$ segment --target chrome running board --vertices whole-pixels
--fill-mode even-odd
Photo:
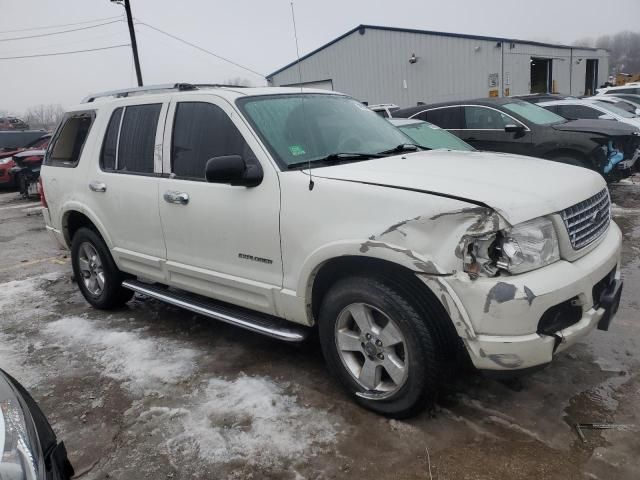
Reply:
[[[226,304],[219,303],[206,297],[198,296],[188,293],[159,287],[134,280],[127,280],[122,282],[122,286],[133,291],[159,300],[178,307],[258,333],[287,342],[301,342],[306,338],[309,329],[280,318],[258,312],[255,312]]]

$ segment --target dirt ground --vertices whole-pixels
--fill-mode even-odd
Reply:
[[[318,345],[290,346],[138,296],[123,310],[107,313],[88,308],[72,280],[68,256],[49,240],[36,203],[20,200],[15,192],[0,193],[0,365],[30,389],[66,446],[79,479],[341,479],[345,478],[422,479],[433,479],[640,479],[640,327],[638,312],[640,291],[640,185],[629,181],[612,187],[615,219],[624,232],[623,273],[625,284],[621,307],[609,332],[596,331],[567,352],[558,355],[550,367],[514,383],[502,384],[471,373],[457,380],[435,410],[408,421],[392,421],[363,410],[349,400],[326,373]],[[627,425],[620,430],[585,431],[586,444],[577,437],[574,424],[608,422]]]

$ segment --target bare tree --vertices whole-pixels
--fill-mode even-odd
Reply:
[[[23,120],[31,126],[29,128],[51,130],[56,126],[64,114],[64,110],[60,104],[48,104],[46,105],[42,104],[30,108],[25,112]]]

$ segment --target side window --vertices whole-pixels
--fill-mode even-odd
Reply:
[[[463,107],[449,107],[447,108],[440,108],[427,111],[425,117],[420,119],[436,125],[444,129],[464,129],[463,120]]]
[[[623,89],[610,90],[605,93],[607,94],[612,94],[610,95],[621,94],[640,94],[640,88],[625,88]]]
[[[199,180],[204,180],[205,168],[207,161],[214,157],[229,155],[241,155],[248,164],[257,163],[255,156],[241,134],[228,116],[222,109],[215,105],[203,102],[182,102],[177,104],[173,127],[171,155],[171,166],[173,174],[180,178]]]
[[[603,113],[591,108],[585,106],[573,105],[558,105],[558,113],[562,116],[568,119],[598,119]]]
[[[51,166],[73,167],[77,166],[85,143],[94,119],[94,112],[84,112],[80,113],[74,113],[66,117],[57,131],[47,154],[45,164]]]
[[[128,106],[124,108],[124,116],[121,124],[116,166],[116,170],[121,172],[154,173],[154,152],[157,124],[162,105],[158,104]]]
[[[512,119],[506,115],[496,110],[488,108],[476,106],[464,106],[466,129],[480,129],[503,130],[506,125],[515,123]]]
[[[113,112],[108,125],[103,142],[100,161],[101,168],[104,170],[114,170],[116,163],[116,153],[118,133],[122,116],[123,108],[119,107]]]

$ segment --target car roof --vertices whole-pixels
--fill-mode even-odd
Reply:
[[[584,99],[575,99],[557,100],[541,102],[538,105],[542,106],[547,105],[594,105],[595,103],[596,107],[599,99],[586,98]]]
[[[166,96],[182,95],[200,97],[208,95],[226,99],[231,102],[243,97],[252,96],[306,94],[345,95],[338,92],[320,89],[293,87],[268,87],[202,86],[186,90],[175,88],[170,85],[161,85],[157,86],[142,87],[142,90],[138,89],[121,90],[90,95],[81,103],[69,107],[67,111],[73,111],[92,110],[106,104],[133,104],[137,100]]]
[[[406,108],[394,113],[396,114],[401,113],[415,113],[436,108],[460,106],[465,105],[473,105],[493,107],[500,106],[507,104],[515,103],[530,104],[518,98],[508,97],[503,97],[501,98],[486,98],[467,100],[444,102],[420,105]]]

